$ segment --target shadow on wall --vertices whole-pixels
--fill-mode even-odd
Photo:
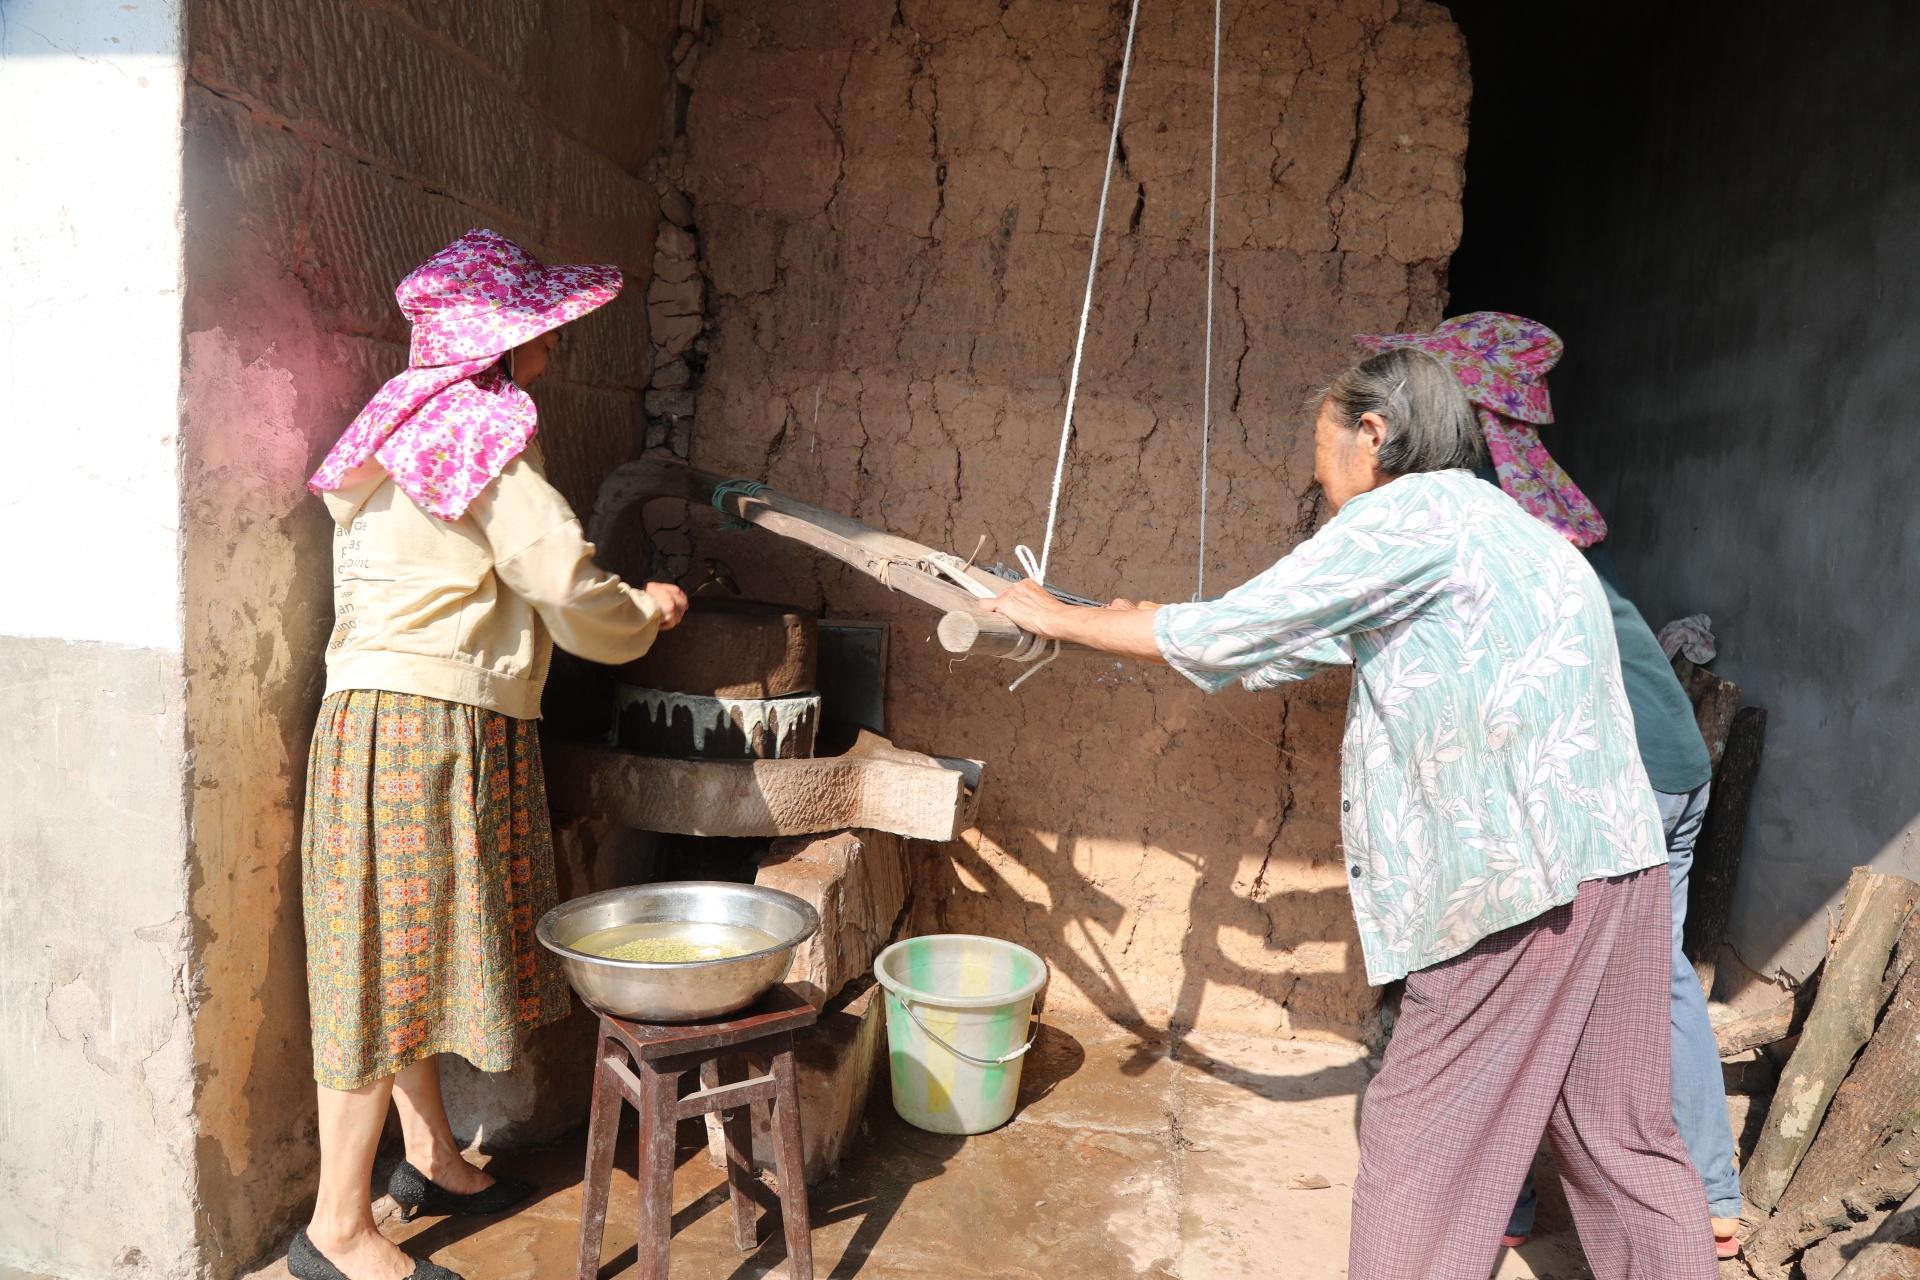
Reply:
[[[1284,1036],[1304,1032],[1378,1041],[1377,994],[1365,981],[1338,835],[1339,747],[1349,682],[1341,671],[1280,690],[1206,695],[1174,672],[1087,655],[1062,660],[1013,694],[1005,686],[1022,668],[987,658],[955,661],[930,640],[933,617],[915,607],[894,621],[888,715],[892,736],[915,749],[987,760],[988,771],[974,828],[952,843],[926,846],[916,872],[914,925],[920,931],[988,934],[1029,945],[1053,966],[1053,1005],[1099,1013],[1152,1039],[1195,1029]],[[836,616],[881,616],[899,607],[878,585],[843,572],[763,533],[721,533],[719,549],[752,595],[778,599],[812,574],[825,578]]]
[[[1290,1021],[1282,1011],[1306,974],[1330,974],[1365,984],[1356,940],[1339,936],[1353,933],[1346,887],[1282,890],[1253,901],[1233,891],[1238,854],[1163,853],[1190,874],[1184,899],[1158,909],[1187,921],[1176,956],[1163,957],[1150,978],[1157,985],[1171,973],[1174,988],[1169,1014],[1142,1008],[1113,954],[1132,944],[1128,907],[1078,871],[1032,833],[1008,837],[1000,849],[1039,877],[1051,902],[1074,902],[1073,909],[1030,910],[1020,941],[1046,958],[1057,982],[1063,979],[1099,1012],[1119,1025],[1139,1029],[1142,1045],[1162,1029],[1177,1042],[1196,1026],[1209,987],[1234,987],[1273,1003],[1275,1023]],[[966,931],[963,921],[985,904],[999,904],[1027,896],[976,849],[971,839],[943,846],[952,856],[923,862],[915,890],[926,931]],[[1062,849],[1079,845],[1083,833],[1069,828],[1058,835]],[[1246,963],[1249,951],[1274,961],[1265,967]],[[962,893],[983,901],[970,907],[953,904]],[[1353,1032],[1350,1019],[1329,1028]]]

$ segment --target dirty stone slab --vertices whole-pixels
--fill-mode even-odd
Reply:
[[[1349,1230],[1351,1185],[1358,1158],[1356,1101],[1369,1076],[1363,1049],[1302,1042],[1215,1035],[1185,1040],[1173,1048],[1180,1066],[1183,1195],[1181,1275],[1184,1280],[1225,1280],[1230,1277],[1294,1280],[1333,1275],[1328,1262],[1345,1257]],[[1293,1189],[1295,1178],[1315,1184],[1312,1189]]]
[[[836,1175],[811,1190],[816,1273],[825,1280],[933,1280],[960,1276],[1007,1280],[1238,1280],[1341,1280],[1345,1275],[1359,1098],[1372,1069],[1362,1050],[1350,1045],[1220,1034],[1177,1036],[1120,1027],[1099,1019],[1050,1013],[1023,1078],[1020,1109],[1011,1123],[994,1133],[965,1138],[923,1133],[894,1116],[883,1078],[875,1089],[855,1146]],[[572,1274],[577,1240],[582,1151],[578,1136],[544,1151],[500,1160],[500,1170],[537,1183],[537,1200],[507,1218],[383,1223],[393,1238],[474,1280],[525,1280]],[[705,1159],[703,1127],[690,1121],[680,1128],[672,1258],[674,1280],[750,1280],[787,1274],[777,1214],[762,1215],[758,1250],[744,1255],[732,1245],[722,1181]],[[1499,1259],[1495,1280],[1579,1280],[1590,1275],[1568,1230],[1548,1204],[1542,1236]],[[631,1115],[617,1154],[600,1280],[632,1276],[637,1205]],[[252,1280],[285,1280],[283,1260],[256,1271]],[[1292,1189],[1293,1179],[1326,1179],[1325,1189]]]
[[[1094,1019],[1047,1016],[1027,1057],[1014,1124],[1043,1124],[1066,1128],[1086,1127],[1170,1137],[1177,1066],[1167,1057],[1167,1042],[1153,1031],[1122,1028]]]

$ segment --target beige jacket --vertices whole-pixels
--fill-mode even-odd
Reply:
[[[327,649],[327,691],[374,689],[428,696],[493,710],[521,719],[537,718],[553,644],[588,660],[618,665],[648,650],[658,630],[659,608],[649,596],[594,566],[580,523],[562,496],[546,480],[538,453],[531,448],[514,460],[457,521],[447,522],[423,512],[372,462],[348,474],[341,488],[323,495],[336,524],[333,561],[336,623]]]

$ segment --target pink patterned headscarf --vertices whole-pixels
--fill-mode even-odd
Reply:
[[[1537,434],[1536,424],[1554,421],[1544,377],[1563,354],[1564,342],[1547,326],[1520,316],[1496,312],[1476,312],[1446,320],[1432,331],[1412,334],[1354,335],[1354,340],[1373,352],[1412,347],[1438,357],[1452,369],[1477,411],[1502,488],[1530,512],[1581,548],[1596,544],[1607,537],[1607,522],[1549,453]]]
[[[385,384],[350,425],[308,483],[314,493],[338,490],[348,473],[372,460],[379,463],[418,506],[443,520],[458,520],[475,498],[525,448],[538,427],[533,400],[497,367],[500,354],[612,301],[622,286],[621,271],[610,265],[546,266],[510,239],[481,228],[465,234],[422,264],[397,287],[396,298],[412,325],[410,368]]]

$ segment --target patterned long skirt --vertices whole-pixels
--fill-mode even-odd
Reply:
[[[439,1052],[457,1053],[485,1072],[511,1069],[525,1033],[569,1012],[568,986],[557,961],[534,941],[533,925],[557,900],[551,838],[536,722],[438,699],[370,690],[336,692],[322,706],[310,754],[303,859],[303,888],[315,1078],[326,1088],[355,1089]]]

